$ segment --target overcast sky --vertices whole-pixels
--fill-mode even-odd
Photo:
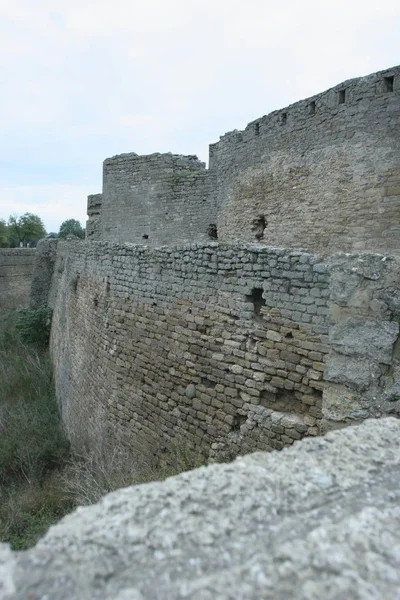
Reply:
[[[400,63],[400,0],[38,0],[0,0],[0,218],[29,211],[40,214],[48,231],[57,231],[61,222],[67,218],[86,219],[86,195],[101,191],[102,161],[107,157],[124,152],[150,153],[160,151],[198,155],[205,162],[208,158],[208,144],[217,140],[226,131],[243,128],[251,120],[333,86],[346,79],[368,74]]]

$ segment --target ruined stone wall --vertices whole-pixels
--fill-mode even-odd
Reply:
[[[329,334],[330,351],[325,372],[323,409],[324,429],[386,414],[400,415],[400,339],[399,334],[400,312],[400,259],[388,256],[368,254],[356,256],[341,254],[330,259],[330,304],[331,324]]]
[[[103,190],[101,206],[101,240],[132,242],[154,246],[171,245],[193,241],[205,241],[209,239],[208,232],[211,223],[216,223],[215,195],[212,194],[212,178],[205,169],[205,165],[194,156],[185,156],[169,154],[155,154],[148,156],[139,156],[133,153],[119,155],[104,161],[103,178]],[[100,239],[96,234],[93,239]]]
[[[25,306],[29,303],[29,299],[35,258],[35,249],[31,248],[17,248],[13,249],[9,248],[7,249],[0,249],[0,308],[14,308],[20,305]]]
[[[88,239],[140,243],[155,247],[197,241],[203,242],[216,235],[222,243],[254,243],[304,249],[329,255],[339,251],[359,252],[364,251],[400,253],[400,66],[365,77],[346,81],[327,91],[252,121],[244,130],[227,133],[216,143],[210,145],[209,170],[196,157],[167,154],[138,155],[124,154],[105,160],[103,174],[103,195],[90,196],[88,202]]]
[[[210,146],[210,169],[217,181],[219,239],[224,242],[253,242],[318,251],[328,254],[339,251],[400,252],[400,68],[396,67],[367,77],[347,81],[323,93],[253,121],[242,131],[235,131],[223,136],[219,142]]]
[[[93,194],[88,196],[87,203],[87,211],[88,219],[86,223],[85,236],[88,241],[100,240],[102,233],[102,225],[101,221],[102,211],[102,194],[100,193],[98,194]]]
[[[329,265],[318,256],[275,248],[223,246],[214,243],[157,249],[101,242],[60,242],[50,298],[54,309],[51,343],[57,393],[67,427],[73,439],[75,427],[100,410],[105,421],[117,423],[118,436],[140,452],[149,451],[158,456],[170,441],[187,440],[215,460],[258,449],[280,449],[301,437],[390,412],[400,412],[395,392],[400,373],[398,342],[400,306],[397,283],[400,271],[399,260],[382,256],[339,256]]]

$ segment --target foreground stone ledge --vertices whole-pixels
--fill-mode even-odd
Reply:
[[[0,599],[100,599],[127,600],[184,598],[197,600],[226,599],[244,600],[265,598],[346,599],[400,598],[400,421],[389,418],[366,421],[361,425],[331,432],[323,438],[305,439],[280,452],[258,453],[238,458],[234,463],[205,467],[159,482],[127,488],[108,495],[97,505],[79,509],[51,529],[35,548],[23,553],[10,553],[5,545],[0,550]]]

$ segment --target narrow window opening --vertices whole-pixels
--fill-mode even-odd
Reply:
[[[250,295],[245,296],[248,302],[252,302],[253,305],[254,315],[262,320],[262,308],[266,306],[266,302],[263,296],[263,288],[253,288]]]
[[[246,422],[247,418],[245,415],[239,414],[237,413],[234,417],[232,426],[232,430],[237,431],[239,431],[242,425]]]
[[[255,135],[258,136],[260,135],[260,124],[258,123],[256,123],[254,129]]]
[[[149,237],[149,235],[148,234],[144,234],[142,237],[142,239],[148,239]]]
[[[267,223],[264,215],[261,215],[252,220],[252,231],[257,241],[260,241],[264,236],[264,232],[266,228]]]
[[[218,239],[218,234],[217,225],[213,223],[211,224],[209,224],[207,231],[208,237],[211,239]]]
[[[311,101],[309,105],[309,115],[314,115],[316,111],[316,103],[315,101]]]
[[[389,77],[384,77],[384,91],[390,93],[394,91],[394,76],[387,76]]]
[[[287,113],[285,112],[281,114],[280,121],[282,125],[286,124],[287,120]]]
[[[344,104],[346,101],[346,89],[341,89],[343,90],[339,90],[338,99],[338,103],[340,104]]]

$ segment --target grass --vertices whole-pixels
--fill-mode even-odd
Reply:
[[[50,524],[71,508],[71,501],[62,491],[59,485],[54,485],[55,475],[63,466],[68,455],[69,446],[61,426],[53,386],[51,366],[48,354],[41,340],[36,344],[24,344],[16,325],[21,315],[14,311],[8,311],[0,315],[0,540],[11,543],[14,549],[24,549],[36,541],[45,531]]]
[[[204,464],[206,460],[184,440],[172,442],[157,464],[133,454],[132,449],[116,441],[118,437],[118,426],[111,426],[99,407],[94,411],[84,402],[79,403],[69,432],[74,449],[72,453],[61,423],[54,389],[51,364],[46,344],[48,333],[43,329],[49,326],[50,313],[41,311],[8,311],[0,314],[0,541],[9,542],[14,550],[22,550],[30,547],[59,519],[78,505],[94,503],[110,491],[133,484],[158,480]]]
[[[73,438],[73,451],[63,473],[64,487],[80,506],[94,503],[107,493],[126,486],[161,480],[185,471],[204,465],[206,461],[204,455],[192,448],[185,439],[180,439],[170,442],[168,448],[155,450],[156,444],[142,444],[139,455],[119,440],[118,424],[110,424],[100,407],[92,408],[80,402],[74,412],[70,410],[70,427]]]

